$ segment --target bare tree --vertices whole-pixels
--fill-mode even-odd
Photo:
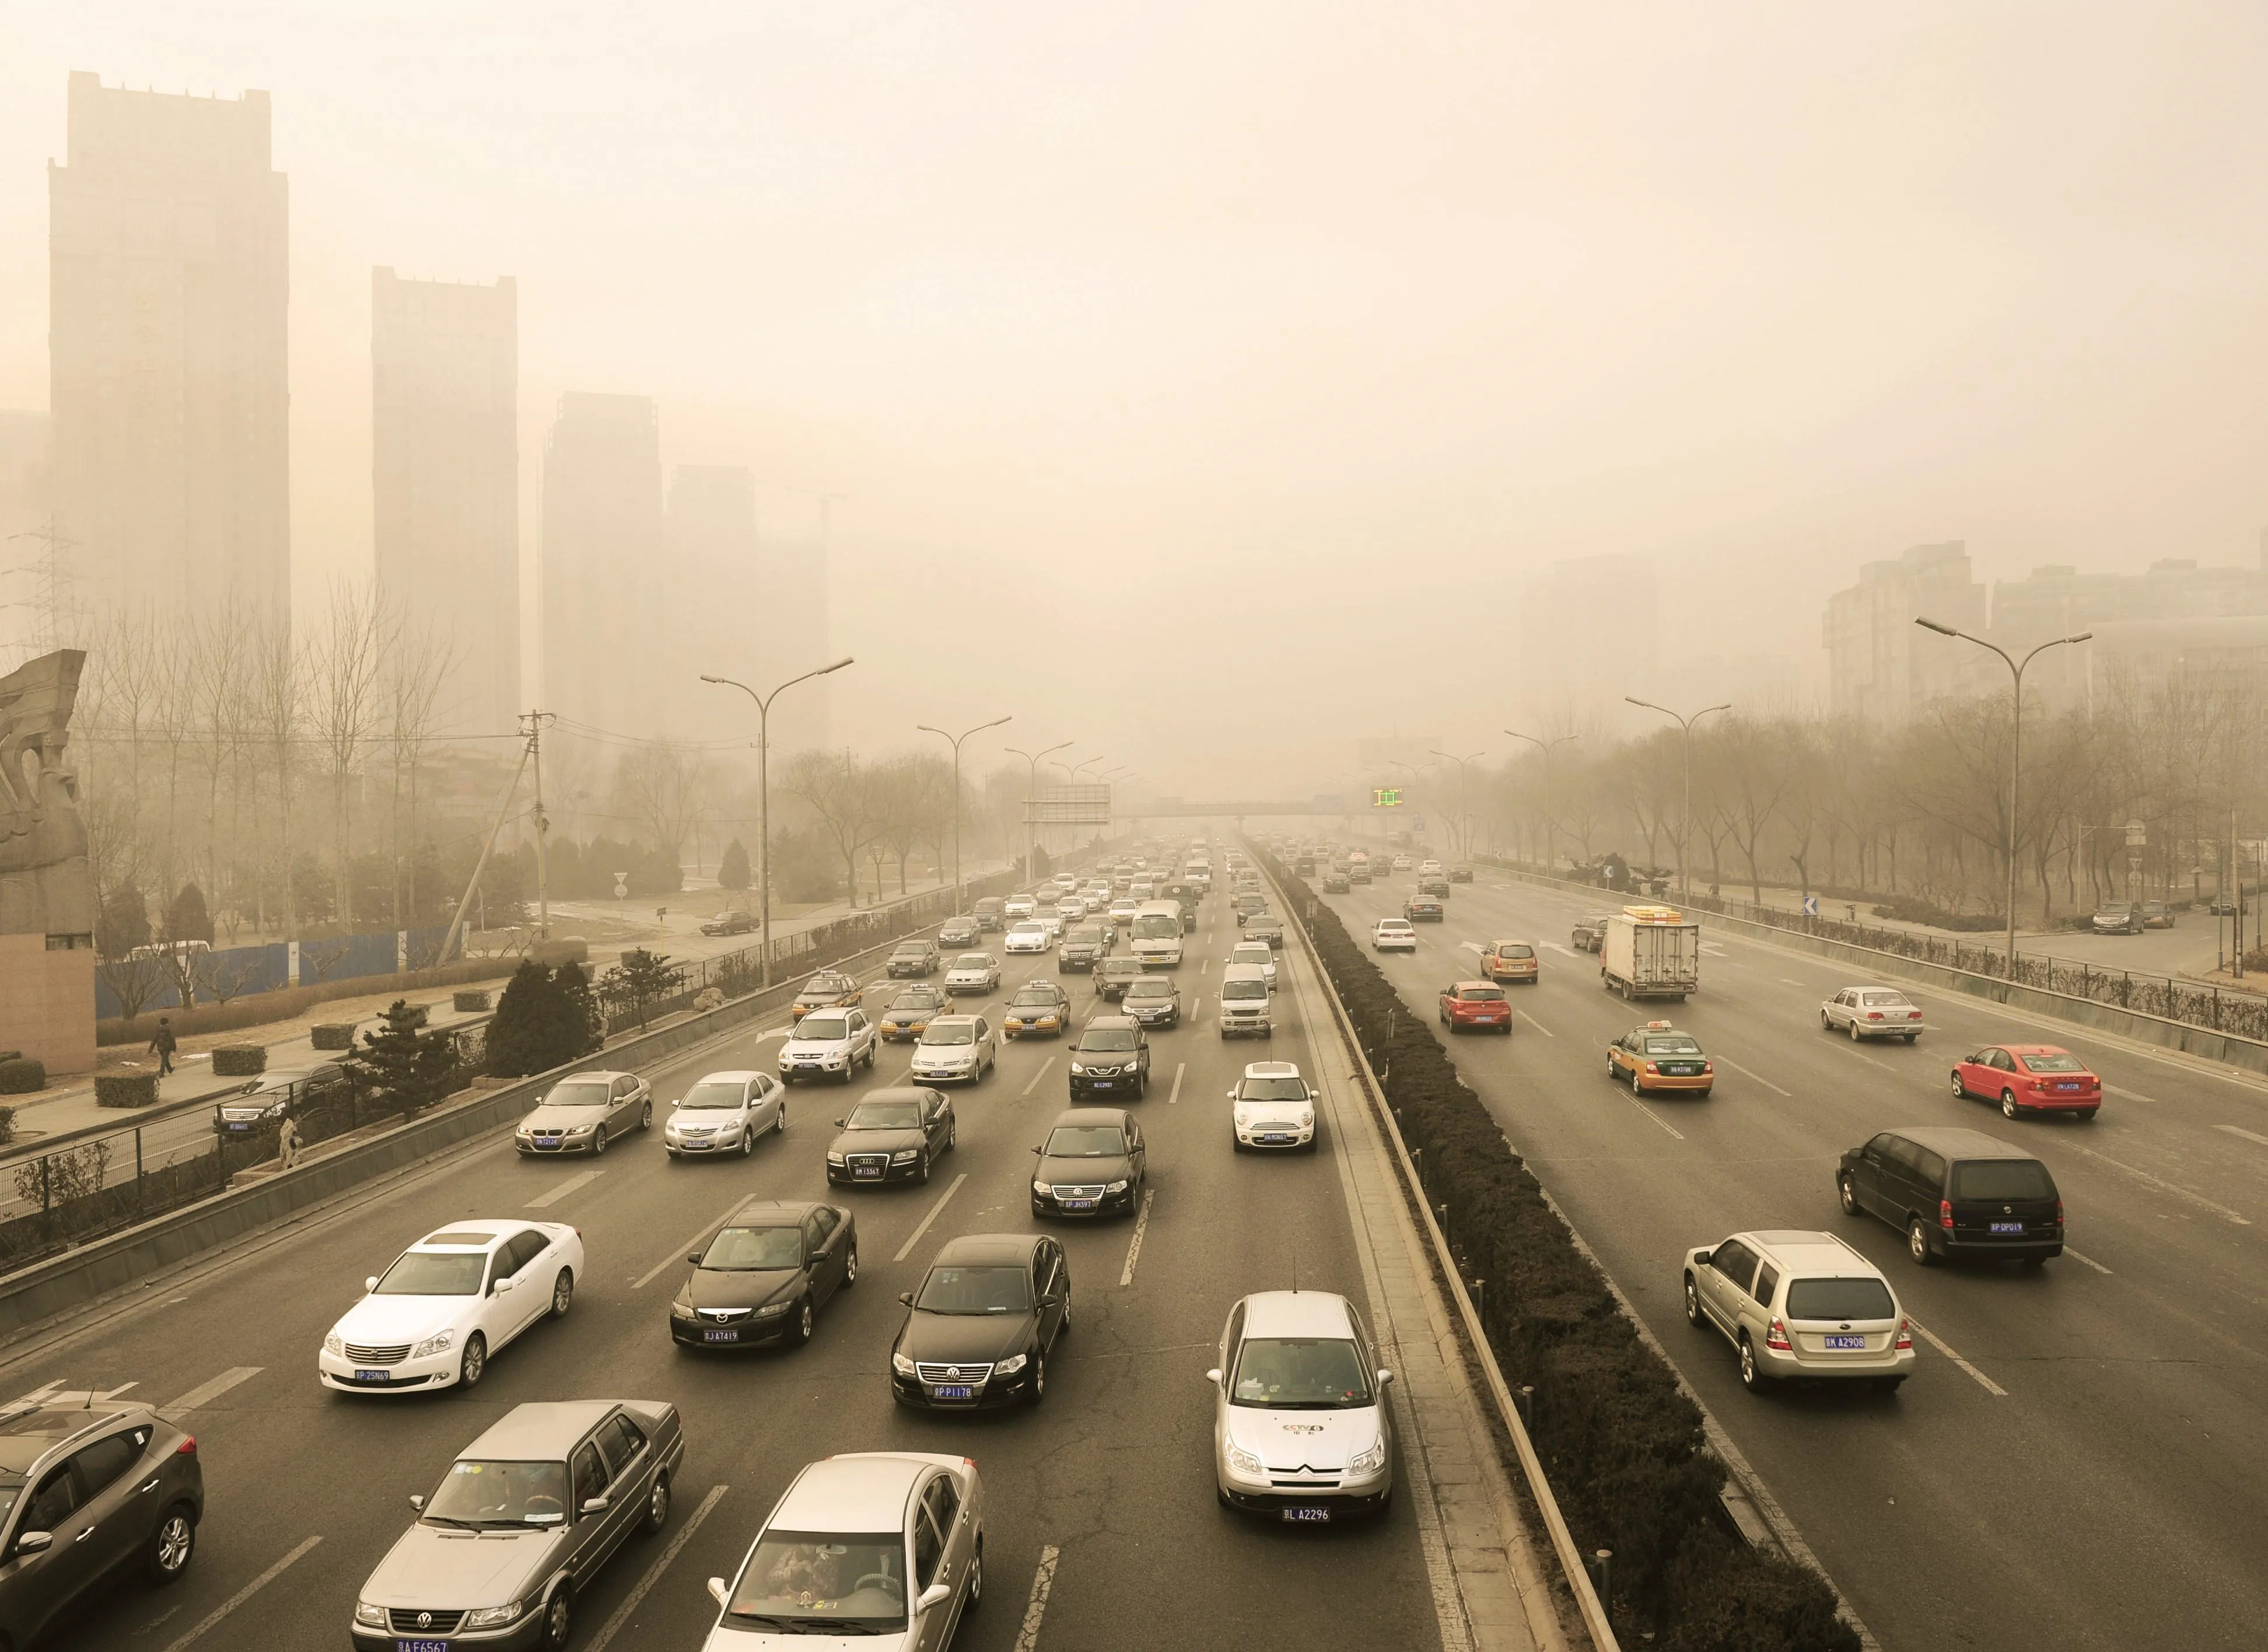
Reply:
[[[330,785],[334,845],[338,868],[338,900],[341,922],[350,929],[355,920],[352,854],[355,811],[351,796],[357,763],[378,731],[382,712],[381,686],[384,660],[393,640],[387,616],[368,587],[335,585],[327,611],[310,645],[308,711],[311,728]]]
[[[667,739],[642,741],[625,753],[615,766],[615,795],[621,808],[643,828],[652,843],[681,864],[684,847],[694,829],[704,800],[708,774],[703,753]]]
[[[840,754],[806,749],[791,757],[784,771],[783,789],[803,800],[810,808],[843,863],[853,904],[857,903],[858,858],[874,840],[876,825],[870,772],[847,750]]]
[[[302,659],[284,618],[271,616],[254,633],[251,653],[251,727],[267,758],[275,791],[272,815],[276,830],[276,865],[280,887],[279,912],[283,932],[288,938],[296,933],[296,913],[291,874],[296,763],[304,717],[301,697],[306,674]],[[260,928],[266,933],[265,879],[259,881]]]
[[[403,616],[387,627],[393,641],[382,661],[379,692],[383,709],[382,739],[388,756],[391,784],[389,817],[393,922],[397,930],[407,926],[404,907],[405,835],[414,846],[418,823],[418,771],[423,751],[434,734],[441,691],[460,658],[453,641]]]

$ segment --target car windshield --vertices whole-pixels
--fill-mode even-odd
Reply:
[[[1148,913],[1138,916],[1132,927],[1135,939],[1155,939],[1178,937],[1182,933],[1181,920],[1178,914]]]
[[[700,1266],[711,1271],[750,1271],[791,1269],[799,1266],[802,1261],[800,1228],[793,1226],[770,1226],[763,1227],[729,1227],[722,1230],[705,1250]]]
[[[744,1087],[737,1082],[704,1082],[696,1084],[682,1100],[680,1106],[688,1109],[719,1109],[738,1110],[743,1103],[746,1094]]]
[[[1028,1311],[1031,1302],[1028,1271],[1020,1265],[939,1265],[931,1269],[914,1305],[924,1311],[947,1315],[991,1315]]]
[[[611,1085],[606,1080],[569,1080],[555,1085],[545,1097],[543,1105],[556,1107],[594,1107],[606,1105],[610,1098]]]
[[[991,961],[989,955],[979,953],[963,954],[956,959],[953,967],[957,970],[984,971],[990,967]]]
[[[1951,1189],[1952,1197],[1967,1200],[2048,1199],[2055,1197],[2056,1189],[2044,1166],[2032,1160],[1990,1160],[1955,1163]]]
[[[1247,1078],[1241,1087],[1239,1096],[1240,1101],[1304,1102],[1308,1099],[1308,1093],[1302,1080],[1297,1077]]]
[[[847,1017],[840,1014],[814,1014],[806,1016],[795,1030],[794,1036],[799,1041],[827,1041],[847,1039],[850,1030]]]
[[[1120,1126],[1059,1126],[1051,1132],[1046,1145],[1046,1156],[1055,1158],[1119,1156],[1125,1153],[1123,1134]]]
[[[1023,992],[1017,994],[1011,1001],[1011,1007],[1020,1009],[1042,1009],[1051,1010],[1056,1007],[1056,999],[1049,994]]]
[[[920,1125],[920,1105],[913,1101],[870,1101],[860,1103],[849,1116],[845,1128],[852,1130],[897,1130],[917,1129]]]
[[[975,1035],[973,1025],[967,1023],[951,1023],[941,1025],[932,1023],[924,1032],[920,1044],[925,1046],[968,1045],[973,1043]]]
[[[565,1522],[568,1481],[566,1463],[552,1461],[459,1460],[422,1511],[425,1523],[479,1528],[560,1524]]]
[[[1356,1346],[1350,1339],[1255,1338],[1245,1340],[1239,1353],[1231,1394],[1233,1404],[1276,1409],[1333,1409],[1371,1405],[1371,1376],[1363,1368]]]
[[[1826,1278],[1793,1280],[1787,1287],[1786,1315],[1792,1320],[1840,1322],[1889,1319],[1896,1315],[1895,1302],[1888,1287],[1881,1280],[1869,1278]]]
[[[775,1530],[766,1532],[755,1547],[731,1597],[725,1618],[736,1627],[779,1633],[821,1634],[881,1634],[907,1626],[904,1538],[900,1533],[824,1534]]]
[[[1011,934],[1037,934],[1045,933],[1045,926],[1036,921],[1022,921],[1013,926],[1010,931]]]
[[[1263,943],[1240,943],[1233,951],[1231,962],[1266,963],[1270,961],[1271,955],[1270,949]]]
[[[308,1075],[303,1071],[270,1073],[252,1080],[245,1086],[242,1093],[247,1095],[286,1092],[293,1089],[306,1081]]]
[[[430,1296],[441,1295],[475,1296],[480,1290],[487,1258],[485,1252],[446,1253],[412,1251],[405,1253],[383,1274],[375,1294]]]
[[[901,959],[917,960],[926,955],[926,948],[919,945],[901,946],[894,954],[894,957]]]
[[[1701,1053],[1700,1046],[1692,1037],[1682,1035],[1649,1036],[1645,1042],[1646,1053],[1649,1055],[1697,1055]]]
[[[814,977],[804,987],[802,995],[806,998],[830,996],[841,989],[842,983],[839,977],[823,974]]]
[[[1066,936],[1067,942],[1085,944],[1100,944],[1101,937],[1100,929],[1093,926],[1083,926],[1071,930]]]
[[[1138,1036],[1131,1029],[1091,1029],[1082,1036],[1077,1047],[1082,1051],[1125,1051],[1138,1048]]]
[[[2059,1052],[2052,1054],[2028,1054],[2018,1056],[2018,1060],[2027,1070],[2035,1073],[2082,1073],[2087,1070],[2079,1059],[2068,1054]]]
[[[1148,999],[1165,999],[1173,996],[1174,989],[1171,982],[1160,978],[1138,976],[1130,984],[1127,993],[1128,1000]]]
[[[1223,999],[1264,999],[1269,995],[1265,981],[1255,979],[1240,979],[1224,982],[1221,992]]]

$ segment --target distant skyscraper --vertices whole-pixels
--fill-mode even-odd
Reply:
[[[570,392],[562,395],[546,446],[541,570],[542,705],[573,725],[643,738],[659,733],[659,697],[650,689],[658,673],[699,669],[682,659],[669,632],[672,581],[666,566],[657,410],[648,397]]]
[[[1624,714],[1623,696],[1646,693],[1658,649],[1657,600],[1653,568],[1644,557],[1629,555],[1603,555],[1559,560],[1524,591],[1521,606],[1523,648],[1519,667],[1521,703],[1530,716],[1542,719],[1555,730],[1578,718]]]
[[[372,328],[374,563],[379,594],[409,621],[449,648],[456,663],[438,708],[446,734],[509,732],[522,704],[519,658],[519,553],[518,524],[516,286],[509,277],[490,286],[402,280],[382,266],[373,271]]]
[[[55,504],[61,529],[77,542],[75,597],[92,611],[125,601],[151,603],[177,616],[230,601],[288,612],[290,592],[286,313],[288,291],[286,178],[271,168],[269,97],[255,90],[232,100],[104,88],[95,75],[74,71],[68,82],[68,162],[50,167],[50,335]]]
[[[49,422],[45,413],[0,410],[0,675],[56,645],[51,623],[55,568],[47,540],[50,520],[48,475]]]
[[[1986,588],[1974,579],[1965,542],[1950,542],[1910,548],[1897,557],[1862,564],[1857,585],[1830,596],[1822,628],[1830,669],[1830,704],[1832,713],[1894,726],[1909,723],[1933,700],[1999,688],[2003,681],[1981,667],[1999,663],[1975,645],[1926,631],[1914,623],[1921,616],[1977,635],[1985,631]]]

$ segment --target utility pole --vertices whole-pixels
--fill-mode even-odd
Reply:
[[[1509,736],[1534,745],[1542,752],[1544,771],[1544,810],[1546,835],[1545,874],[1550,876],[1556,865],[1556,844],[1551,795],[1551,753],[1556,745],[1575,740],[1578,736],[1572,734],[1553,737],[1548,741],[1507,729],[1503,731]]]
[[[548,867],[548,818],[545,812],[541,758],[541,729],[554,715],[539,710],[522,714],[520,720],[526,741],[526,756],[533,761],[534,795],[533,815],[537,865],[539,903],[538,940],[549,940]]]
[[[1024,876],[1028,881],[1034,874],[1037,826],[1033,817],[1036,790],[1036,771],[1041,760],[1055,751],[1065,749],[1076,743],[1075,740],[1067,740],[1035,753],[1018,749],[1005,749],[1009,754],[1026,756],[1029,766],[1026,802],[1027,850],[1024,864]]]
[[[932,726],[917,726],[918,731],[938,734],[952,744],[954,754],[954,916],[960,916],[962,894],[961,844],[961,753],[962,742],[976,733],[1001,726],[1013,718],[1012,714],[970,729],[957,737]]]

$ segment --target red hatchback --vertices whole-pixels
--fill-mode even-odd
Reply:
[[[1454,983],[1440,995],[1440,1021],[1454,1033],[1470,1029],[1498,1030],[1508,1036],[1511,1032],[1511,1008],[1503,987],[1492,982],[1470,980]]]
[[[1984,1047],[1960,1062],[1952,1072],[1952,1086],[1956,1097],[1997,1100],[2005,1117],[2013,1120],[2028,1112],[2073,1112],[2090,1120],[2098,1113],[2102,1099],[2102,1081],[2079,1058],[2057,1046],[2018,1044]]]

